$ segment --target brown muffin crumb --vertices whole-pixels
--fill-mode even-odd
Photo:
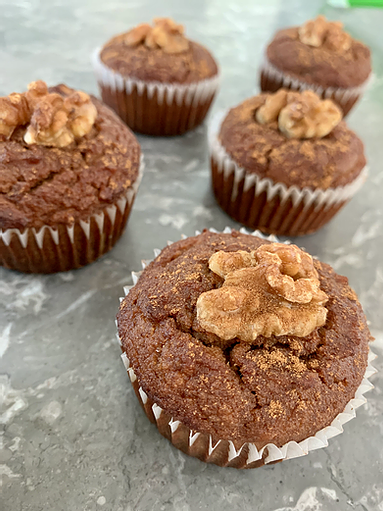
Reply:
[[[233,231],[231,234],[216,234],[206,231],[201,235],[177,242],[166,248],[144,271],[138,282],[122,302],[118,316],[118,327],[122,344],[142,388],[159,406],[193,430],[212,434],[214,439],[232,439],[237,446],[246,441],[255,442],[258,449],[270,442],[280,445],[292,440],[301,441],[329,424],[353,397],[367,366],[368,343],[370,336],[361,306],[350,290],[346,278],[338,275],[326,264],[314,261],[321,288],[329,297],[326,307],[328,311],[326,323],[304,338],[289,336],[258,337],[251,343],[243,343],[237,337],[224,342],[201,327],[196,316],[197,299],[202,293],[222,287],[223,278],[209,270],[208,261],[215,252],[251,251],[268,242],[259,238]]]

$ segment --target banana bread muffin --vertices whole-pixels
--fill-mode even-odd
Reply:
[[[94,65],[103,100],[116,111],[129,127],[135,131],[151,135],[179,135],[194,128],[203,122],[213,100],[218,87],[218,67],[213,57],[208,50],[198,43],[188,40],[184,35],[184,28],[168,18],[156,18],[152,26],[146,23],[136,26],[128,32],[114,37],[95,53]]]
[[[26,93],[9,95],[0,99],[0,264],[8,268],[26,272],[40,272],[47,273],[78,268],[93,261],[110,249],[121,236],[130,212],[140,179],[140,146],[132,133],[111,110],[95,98],[61,85],[48,89],[44,82],[38,81],[30,84]]]
[[[330,100],[321,100],[313,91],[293,92],[282,89],[273,94],[261,94],[245,101],[229,111],[225,118],[211,128],[210,143],[213,191],[221,208],[237,221],[251,228],[257,228],[268,233],[290,236],[310,234],[321,228],[345,205],[365,181],[365,161],[363,142],[350,130],[342,119],[341,110]]]
[[[319,262],[294,245],[285,245],[234,231],[224,234],[205,231],[199,235],[175,243],[166,248],[148,265],[121,304],[118,316],[118,329],[125,361],[137,395],[148,416],[174,445],[190,455],[221,465],[249,468],[280,459],[305,454],[308,450],[326,445],[326,430],[353,399],[366,371],[370,335],[360,303],[345,277],[336,274],[329,265]]]
[[[263,65],[261,69],[261,90],[267,92],[274,92],[283,87],[295,90],[303,90],[312,89],[324,98],[330,98],[342,108],[344,116],[348,113],[357,101],[363,92],[371,74],[371,58],[369,48],[361,42],[354,39],[347,33],[343,29],[342,23],[329,21],[323,16],[319,16],[315,19],[308,21],[301,26],[292,27],[278,31],[267,48]]]

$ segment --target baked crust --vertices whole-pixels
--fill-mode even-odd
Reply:
[[[326,264],[315,261],[322,289],[328,295],[326,324],[304,338],[285,336],[267,338],[260,336],[250,344],[234,339],[224,342],[200,327],[196,315],[196,303],[201,293],[221,287],[223,279],[209,269],[208,262],[212,254],[218,251],[252,251],[267,241],[234,231],[230,234],[217,234],[206,231],[200,235],[177,242],[168,247],[145,269],[138,282],[122,302],[118,316],[118,327],[123,349],[126,353],[142,388],[159,406],[193,430],[211,434],[216,439],[231,439],[236,445],[248,441],[255,442],[258,449],[271,441],[279,446],[291,440],[301,441],[328,425],[353,397],[362,380],[367,364],[368,345],[370,335],[362,309],[346,278],[338,275]]]

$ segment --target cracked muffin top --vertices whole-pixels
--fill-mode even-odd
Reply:
[[[326,189],[347,185],[356,179],[366,165],[363,143],[355,133],[348,128],[345,122],[341,120],[341,111],[331,100],[322,100],[313,91],[295,92],[282,89],[275,93],[264,93],[248,99],[236,107],[231,109],[221,124],[219,139],[226,151],[237,165],[245,169],[247,173],[257,174],[261,178],[269,178],[275,183],[282,183],[288,187],[292,186]]]
[[[44,225],[55,226],[59,224],[71,225],[78,219],[84,219],[116,201],[125,194],[138,177],[140,161],[140,147],[134,135],[111,110],[95,98],[80,91],[75,91],[64,85],[60,85],[48,89],[44,82],[39,81],[30,83],[27,93],[19,94],[14,93],[0,99],[0,229],[33,227],[37,229]]]
[[[291,440],[299,442],[330,424],[353,397],[365,373],[370,335],[362,309],[346,278],[335,273],[328,265],[315,260],[297,247],[268,242],[260,238],[233,231],[229,234],[204,232],[200,235],[177,242],[168,247],[144,270],[137,283],[121,303],[118,315],[118,329],[122,344],[142,388],[156,404],[193,430],[211,434],[215,440],[222,439],[232,440],[237,448],[244,442],[254,442],[259,449],[270,442],[280,446]]]

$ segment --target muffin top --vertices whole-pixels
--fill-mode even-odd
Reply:
[[[330,100],[321,100],[313,91],[293,92],[282,89],[275,93],[263,93],[247,100],[229,111],[220,128],[219,139],[226,151],[237,165],[262,178],[269,178],[275,183],[282,183],[289,187],[291,186],[326,189],[345,185],[353,181],[360,173],[366,164],[363,143],[347,126],[341,119],[341,110]]]
[[[280,70],[297,79],[307,83],[324,87],[348,88],[359,86],[365,82],[371,73],[371,61],[369,48],[361,42],[354,39],[343,30],[341,22],[329,22],[323,16],[319,16],[314,20],[310,20],[303,25],[289,28],[278,31],[267,48],[266,54],[269,62]]]
[[[301,441],[329,424],[353,397],[362,380],[367,365],[368,343],[370,336],[362,309],[346,278],[338,275],[327,265],[315,260],[297,247],[268,242],[260,238],[233,231],[230,235],[205,231],[200,235],[177,242],[168,247],[144,270],[137,283],[121,303],[118,318],[118,328],[123,347],[143,389],[155,403],[193,430],[211,434],[215,440],[222,439],[233,440],[237,448],[245,441],[255,442],[258,449],[271,442],[280,446],[290,440]]]
[[[59,224],[72,225],[76,219],[84,219],[93,213],[97,213],[109,204],[113,204],[126,193],[138,177],[140,161],[140,147],[134,135],[112,111],[95,98],[61,85],[48,89],[44,82],[38,81],[30,84],[25,94],[15,94],[0,99],[0,229],[32,227],[39,228],[43,225],[55,226]]]
[[[141,24],[126,33],[114,37],[103,46],[100,55],[101,61],[108,67],[124,76],[145,81],[152,81],[168,83],[188,84],[210,78],[218,74],[218,68],[216,62],[208,50],[199,44],[189,40],[184,35],[183,25],[178,25],[172,20],[168,18],[159,18],[154,20],[154,26],[147,24]]]

